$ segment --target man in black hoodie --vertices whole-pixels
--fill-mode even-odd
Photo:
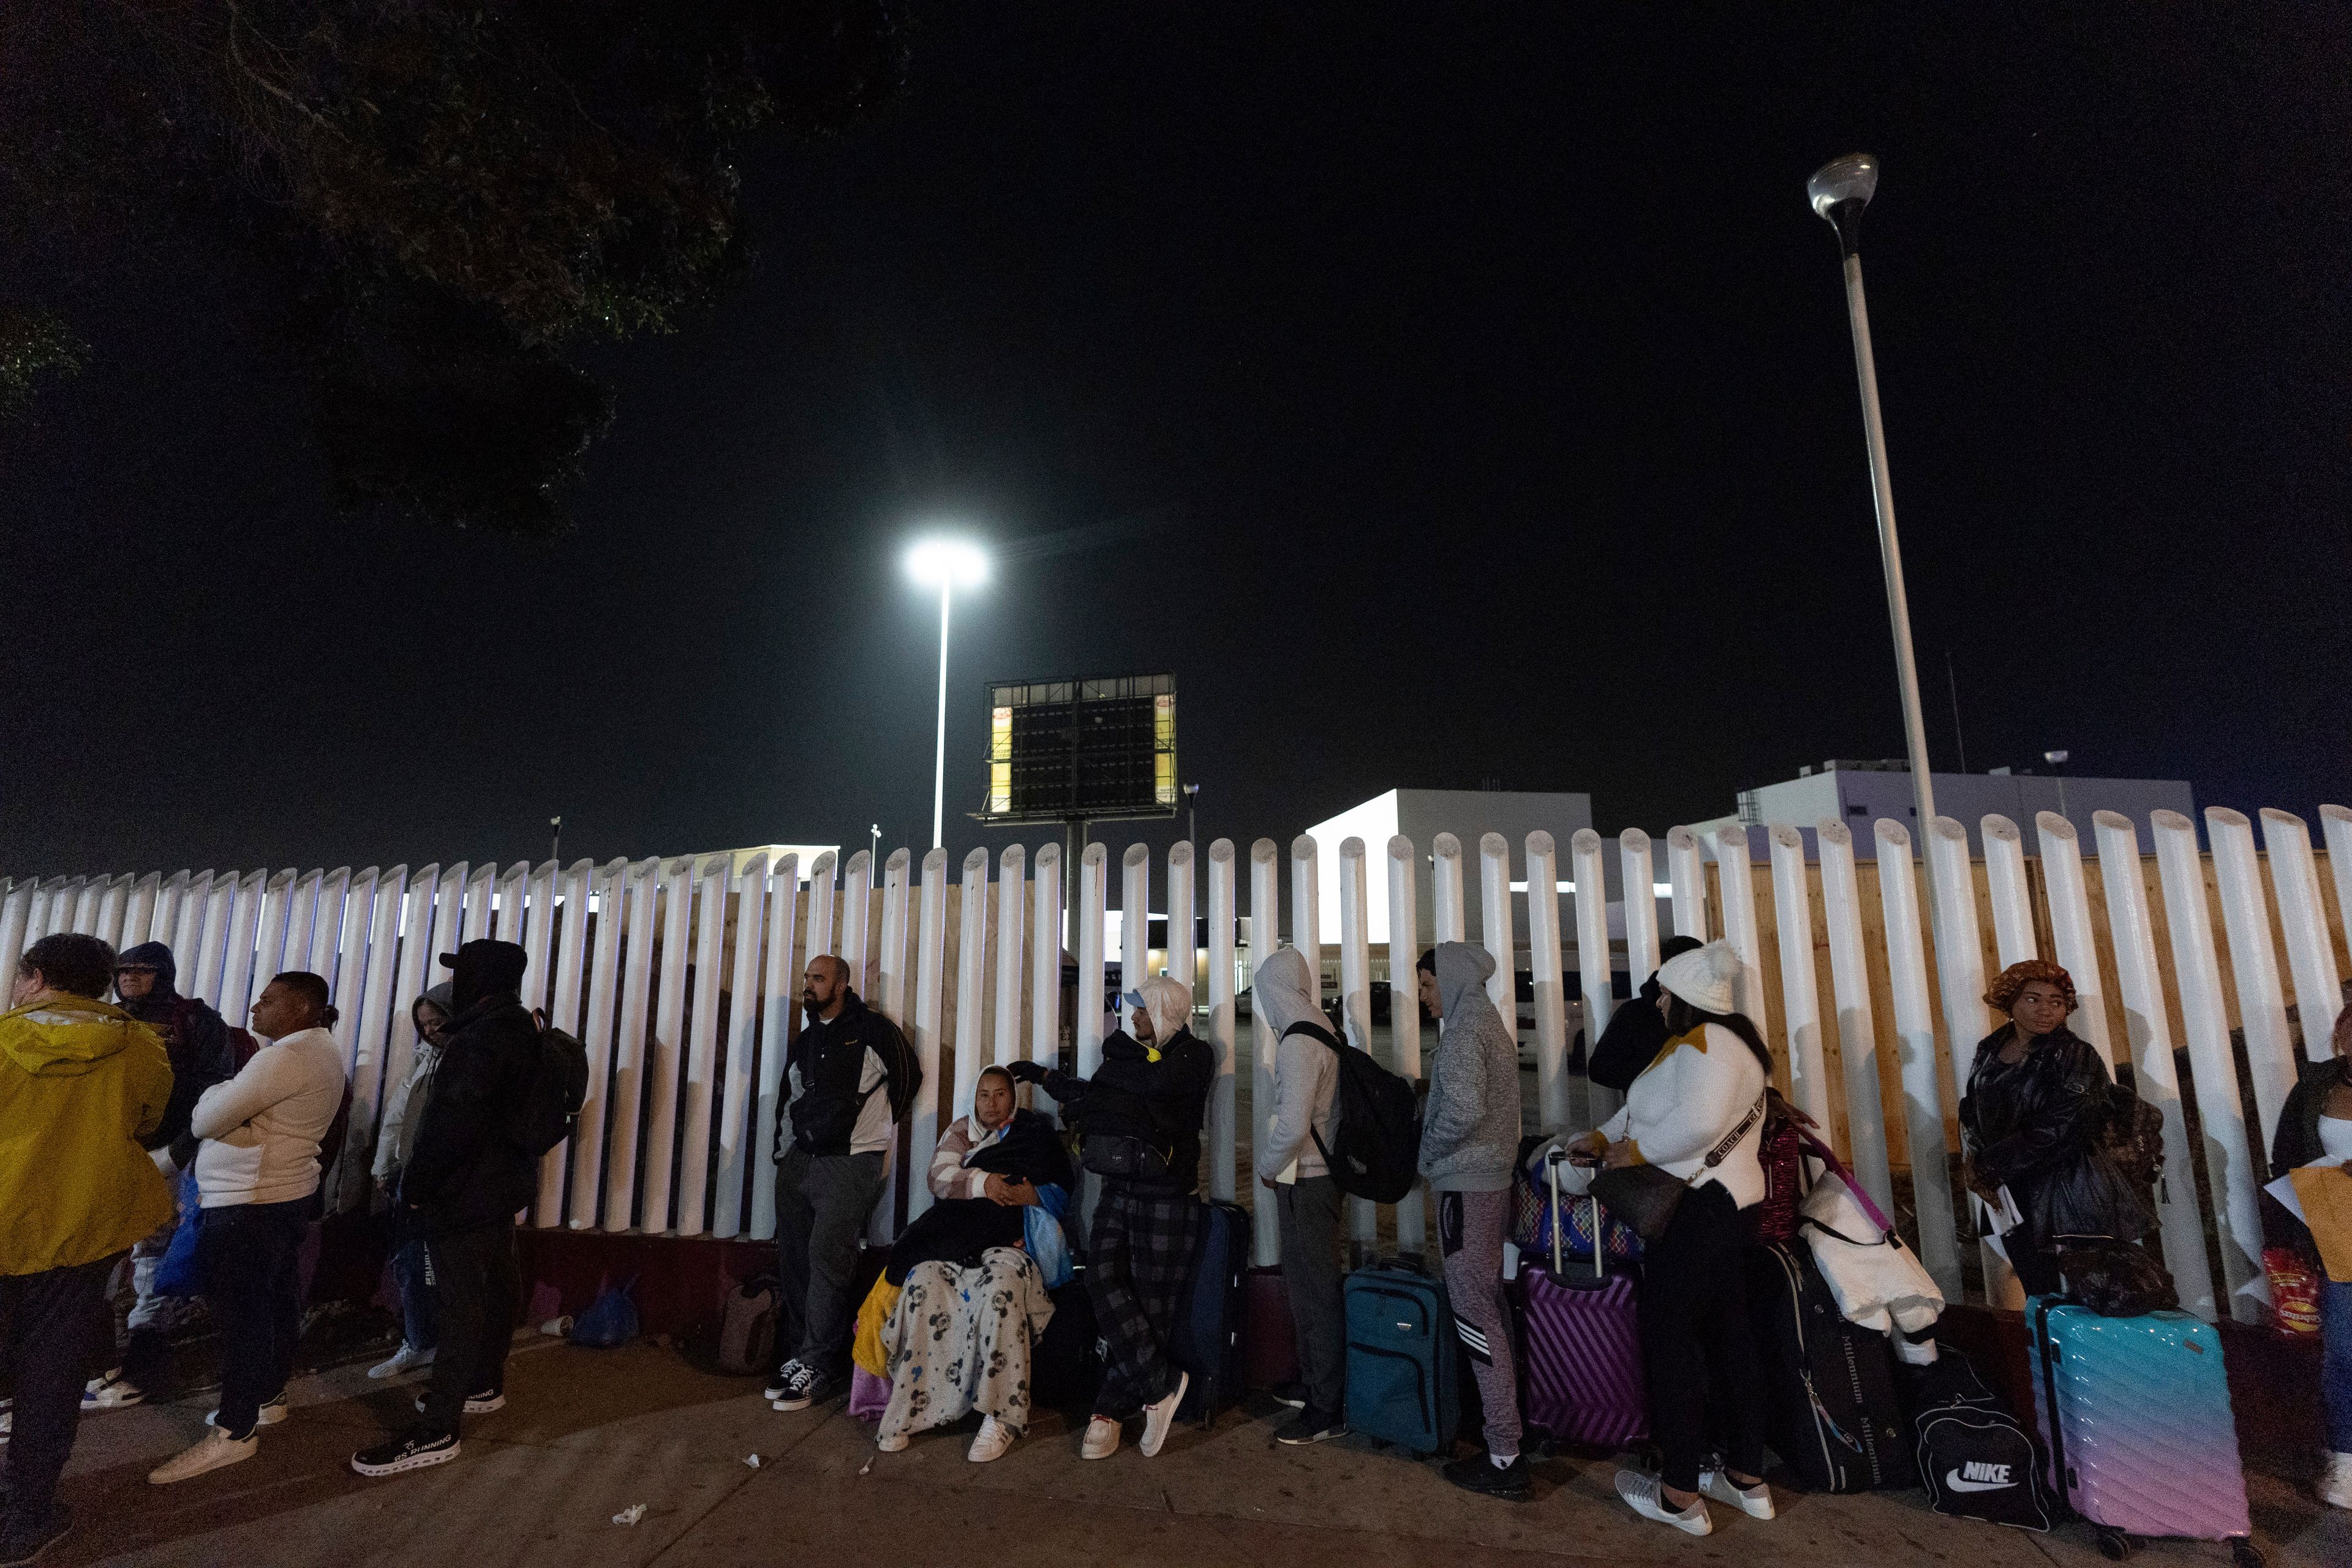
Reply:
[[[122,1009],[163,1036],[173,1076],[173,1091],[159,1127],[142,1142],[169,1179],[193,1162],[197,1141],[189,1130],[193,1108],[204,1090],[234,1076],[238,1067],[227,1026],[216,1011],[198,998],[177,994],[175,959],[168,945],[152,941],[125,949],[116,957],[115,985]],[[85,1409],[116,1408],[140,1403],[161,1377],[167,1351],[168,1300],[154,1293],[154,1279],[176,1226],[176,1220],[132,1247],[130,1270],[136,1298],[127,1320],[128,1338],[120,1370],[107,1374],[84,1394]],[[112,1344],[111,1305],[101,1344]]]
[[[353,1455],[352,1468],[362,1475],[385,1477],[457,1458],[460,1414],[483,1415],[502,1408],[504,1368],[520,1292],[512,1217],[533,1199],[538,1160],[516,1138],[516,1125],[541,1060],[537,1024],[518,995],[528,959],[520,945],[477,939],[439,961],[452,971],[454,1016],[409,1162],[402,1173],[395,1211],[404,1235],[425,1238],[436,1284],[441,1338],[429,1391],[418,1404],[424,1418],[409,1434]]]
[[[793,1412],[829,1398],[846,1385],[849,1343],[857,1304],[852,1298],[859,1238],[884,1187],[887,1152],[921,1081],[920,1068],[898,1027],[856,995],[846,963],[829,953],[808,961],[802,1003],[806,1020],[785,1051],[787,1105],[778,1118],[775,1182],[779,1281],[777,1344],[788,1356],[764,1391],[775,1410]]]

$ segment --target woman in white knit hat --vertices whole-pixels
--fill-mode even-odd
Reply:
[[[1744,1287],[1743,1252],[1756,1241],[1756,1211],[1766,1192],[1759,1152],[1770,1054],[1753,1024],[1735,1009],[1740,961],[1729,944],[1718,941],[1671,959],[1658,972],[1668,1040],[1631,1085],[1619,1114],[1569,1145],[1571,1158],[1615,1169],[1648,1166],[1685,1183],[1665,1231],[1647,1243],[1638,1316],[1654,1437],[1664,1454],[1662,1473],[1621,1469],[1616,1489],[1637,1512],[1697,1536],[1712,1531],[1706,1500],[1714,1499],[1757,1519],[1773,1518],[1773,1504],[1762,1479],[1765,1390]],[[1717,1426],[1728,1438],[1721,1468],[1706,1468],[1710,1395]]]

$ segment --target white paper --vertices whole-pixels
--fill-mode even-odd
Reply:
[[[2283,1176],[2266,1184],[2264,1190],[2291,1213],[2298,1222],[2308,1224],[2290,1176]]]

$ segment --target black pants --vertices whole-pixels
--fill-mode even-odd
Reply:
[[[775,1169],[779,1284],[776,1344],[780,1362],[794,1359],[831,1379],[845,1381],[858,1302],[853,1297],[860,1239],[885,1185],[884,1154],[813,1155],[795,1145],[787,1149]]]
[[[234,1205],[203,1210],[196,1241],[205,1295],[221,1332],[222,1392],[217,1426],[231,1436],[243,1437],[253,1432],[259,1406],[285,1391],[299,1327],[296,1261],[306,1230],[307,1198],[268,1205]]]
[[[1339,1237],[1341,1194],[1330,1176],[1309,1177],[1276,1186],[1280,1259],[1285,1288],[1293,1318],[1296,1346],[1309,1409],[1334,1419],[1344,1413],[1346,1335]]]
[[[87,1363],[97,1347],[90,1343],[110,1276],[123,1254],[89,1263],[24,1275],[0,1277],[0,1316],[8,1325],[6,1348],[16,1371],[12,1432],[0,1478],[0,1495],[8,1522],[44,1523],[48,1520],[59,1476],[70,1454],[78,1427]]]
[[[1743,1256],[1755,1240],[1755,1210],[1740,1211],[1720,1184],[1708,1182],[1688,1192],[1665,1235],[1646,1248],[1637,1316],[1654,1436],[1664,1453],[1664,1484],[1679,1491],[1696,1491],[1706,1449],[1710,1404],[1726,1439],[1727,1467],[1748,1476],[1760,1476],[1763,1461],[1766,1392],[1748,1307]]]
[[[428,1432],[456,1436],[459,1431],[464,1403],[470,1394],[503,1391],[505,1366],[517,1315],[520,1286],[511,1219],[427,1239],[439,1318],[439,1342],[423,1419]]]

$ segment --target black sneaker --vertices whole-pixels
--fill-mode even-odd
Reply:
[[[794,1412],[831,1399],[843,1391],[840,1381],[827,1373],[804,1366],[800,1367],[798,1376],[789,1384],[784,1397],[770,1401],[772,1409],[782,1412]]]
[[[782,1367],[769,1378],[763,1389],[763,1396],[772,1402],[795,1396],[795,1385],[805,1374],[803,1363],[796,1358],[786,1361]]]
[[[1530,1470],[1525,1454],[1517,1455],[1506,1466],[1496,1467],[1488,1454],[1481,1452],[1443,1466],[1444,1478],[1456,1486],[1472,1492],[1515,1501],[1526,1501],[1530,1494]]]
[[[1316,1410],[1311,1407],[1303,1407],[1297,1415],[1276,1432],[1276,1442],[1292,1446],[1306,1446],[1345,1436],[1349,1430],[1342,1416]]]
[[[37,1527],[11,1514],[4,1530],[0,1530],[0,1568],[15,1568],[36,1562],[48,1547],[68,1534],[71,1524],[71,1510],[65,1503],[52,1503],[47,1522]]]
[[[463,1413],[468,1415],[485,1415],[502,1409],[507,1401],[501,1390],[493,1389],[467,1394],[463,1405]],[[428,1395],[419,1394],[415,1401],[415,1407],[420,1415],[426,1410]]]
[[[366,1477],[385,1477],[447,1462],[458,1457],[461,1448],[457,1436],[418,1431],[353,1454],[351,1463],[353,1471]]]

